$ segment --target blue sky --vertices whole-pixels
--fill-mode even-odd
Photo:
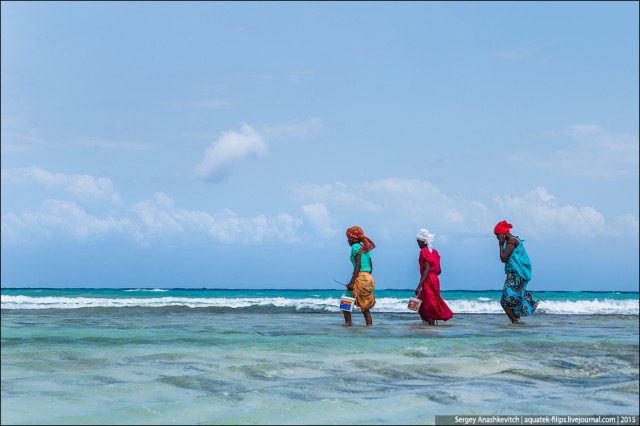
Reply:
[[[373,255],[377,289],[415,288],[418,278],[416,232],[423,227],[436,234],[435,246],[442,254],[442,289],[502,289],[504,275],[492,226],[504,219],[514,224],[513,233],[523,238],[533,264],[532,290],[638,290],[639,203],[638,144],[639,89],[638,2],[1,2],[1,141],[2,287],[102,287],[339,288],[332,280],[348,281],[351,271],[345,229],[358,224],[377,245]]]

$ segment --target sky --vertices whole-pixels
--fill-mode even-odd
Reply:
[[[1,287],[58,287],[339,289],[353,272],[345,230],[357,224],[375,243],[372,267],[377,289],[414,289],[419,281],[417,233],[423,227],[435,234],[434,246],[442,257],[441,290],[501,290],[505,276],[492,227],[506,219],[529,253],[533,272],[528,288],[534,291],[638,291],[639,281],[639,110],[639,2],[90,2],[1,2]]]

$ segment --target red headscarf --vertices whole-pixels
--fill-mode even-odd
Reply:
[[[512,227],[513,226],[504,220],[500,222],[494,227],[494,234],[509,234]]]
[[[351,226],[353,227],[348,228],[346,232],[347,237],[349,242],[360,243],[362,244],[362,248],[358,252],[368,252],[371,248],[371,240],[365,236],[363,231],[360,227],[356,226]]]

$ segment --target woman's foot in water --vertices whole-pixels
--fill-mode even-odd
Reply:
[[[423,319],[423,324],[427,324],[428,325],[433,326],[437,325],[435,321],[432,319],[430,318],[426,318],[428,319]]]

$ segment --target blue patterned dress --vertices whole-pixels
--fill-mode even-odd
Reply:
[[[511,309],[516,317],[531,315],[537,309],[538,301],[534,300],[530,292],[526,291],[526,287],[531,278],[531,263],[523,244],[524,240],[517,238],[520,244],[514,249],[509,258],[505,263],[505,269],[506,277],[500,302],[503,308]],[[506,249],[506,241],[502,247]]]

